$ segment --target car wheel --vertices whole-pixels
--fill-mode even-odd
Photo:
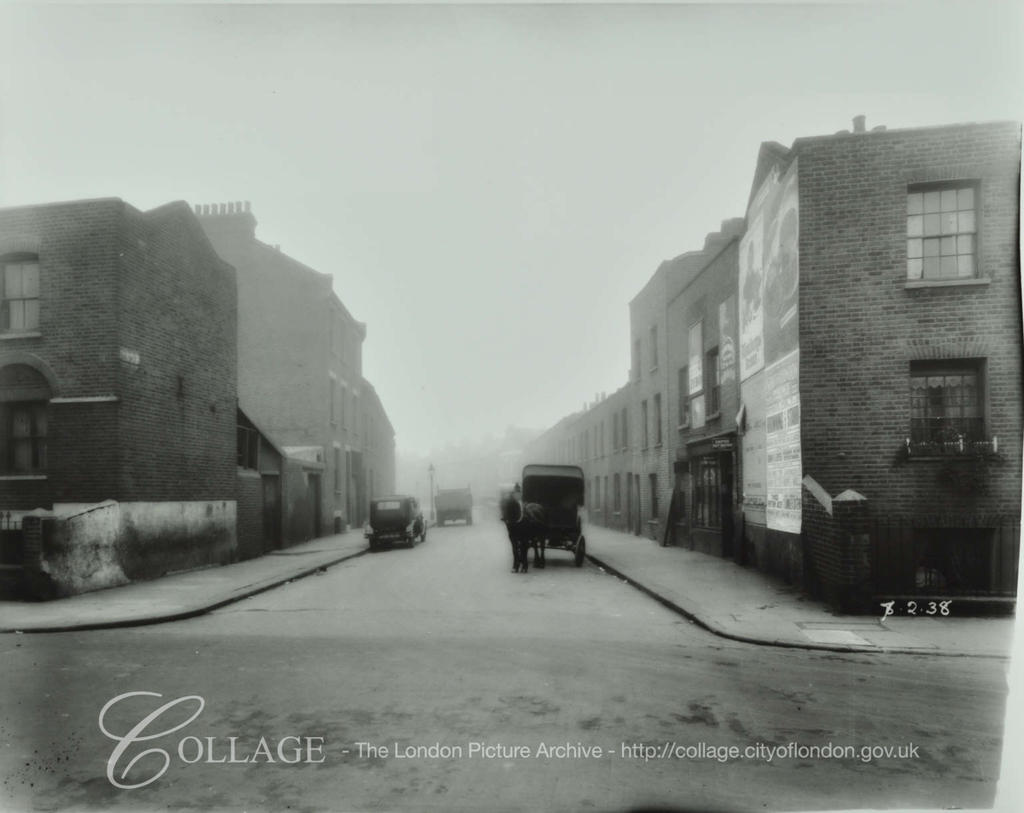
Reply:
[[[581,536],[577,543],[575,551],[575,563],[576,567],[581,567],[585,559],[586,545],[585,538]]]

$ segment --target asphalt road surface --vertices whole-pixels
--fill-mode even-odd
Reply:
[[[719,811],[992,806],[998,774],[1006,697],[1006,664],[997,660],[803,651],[739,644],[709,634],[589,563],[577,569],[565,552],[549,552],[547,569],[514,575],[502,525],[482,523],[431,529],[424,545],[369,554],[196,619],[134,629],[0,637],[0,676],[6,689],[0,716],[0,809],[182,810],[615,811],[645,808]]]

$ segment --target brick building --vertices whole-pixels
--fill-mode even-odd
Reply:
[[[234,270],[216,254],[187,205],[179,201],[143,213],[115,198],[13,208],[0,211],[0,260],[3,288],[0,303],[0,502],[6,524],[3,557],[8,568],[22,568],[39,596],[80,592],[207,564],[226,562],[236,557],[236,302]],[[23,521],[33,531],[23,539],[18,532]]]
[[[763,405],[766,490],[763,557],[782,563],[810,587],[836,604],[852,606],[893,594],[1012,595],[1016,590],[1021,482],[1021,325],[1018,241],[1021,130],[1017,123],[968,124],[903,130],[867,129],[859,116],[852,132],[798,139],[788,151],[773,145],[761,152],[740,259],[741,308],[760,312],[749,325],[741,318],[741,388],[748,419]],[[747,527],[758,526],[756,505]],[[764,350],[755,347],[759,326]]]
[[[841,607],[869,607],[880,598],[907,595],[994,597],[1015,596],[1019,551],[1022,425],[1019,235],[1020,124],[1000,123],[867,131],[859,116],[852,132],[797,139],[790,149],[768,141],[760,148],[745,220],[726,221],[703,247],[663,265],[630,304],[632,379],[622,390],[559,422],[526,452],[535,458],[580,464],[588,476],[590,519],[745,562],[789,580]],[[611,422],[611,456],[593,459],[588,451],[595,427]],[[604,500],[604,476],[611,477],[610,497]],[[674,489],[669,489],[668,464],[674,466]]]
[[[673,541],[695,549],[724,556],[740,556],[738,511],[742,501],[737,423],[740,406],[736,351],[738,339],[737,283],[738,277],[738,245],[744,229],[744,219],[726,221],[719,232],[707,236],[700,258],[700,269],[668,303],[667,336],[669,350],[667,362],[671,369],[667,401],[674,459],[675,484],[669,518]]]
[[[559,462],[579,465],[585,472],[589,521],[665,542],[677,533],[678,513],[674,513],[678,489],[689,487],[680,480],[676,449],[680,438],[678,400],[679,296],[739,233],[743,221],[725,221],[720,232],[708,234],[703,248],[663,262],[630,304],[631,364],[628,383],[609,396],[601,395],[579,412],[565,418],[526,447],[525,458],[530,462]],[[693,391],[694,403],[703,404],[699,391]]]
[[[366,337],[366,325],[356,320],[333,291],[333,275],[318,272],[255,238],[256,219],[247,204],[231,203],[195,207],[202,225],[219,254],[238,269],[238,389],[241,408],[280,448],[286,457],[283,489],[285,541],[299,541],[364,523],[371,493],[391,493],[394,489],[394,432],[378,397],[362,374],[362,344]]]

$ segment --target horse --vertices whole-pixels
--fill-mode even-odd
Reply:
[[[510,494],[501,501],[501,517],[506,526],[513,553],[513,573],[528,573],[528,551],[532,545],[534,552],[534,566],[540,568],[545,567],[544,551],[546,536],[543,507],[536,503],[522,503],[515,496]]]

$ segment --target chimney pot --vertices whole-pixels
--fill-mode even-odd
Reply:
[[[853,129],[854,133],[864,133],[866,130],[866,116],[862,114],[854,117],[853,120]]]

